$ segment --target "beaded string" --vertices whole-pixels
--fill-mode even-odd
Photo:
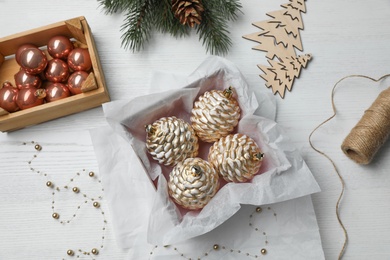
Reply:
[[[89,251],[79,248],[75,250],[73,249],[68,249],[66,253],[68,257],[74,257],[79,258],[83,256],[89,257],[94,260],[99,254],[99,250],[102,250],[104,247],[105,233],[107,226],[107,220],[105,216],[105,213],[101,207],[101,201],[103,197],[98,195],[97,199],[90,196],[86,193],[82,191],[79,187],[72,185],[76,179],[83,175],[87,175],[93,180],[97,182],[101,185],[101,180],[97,179],[95,173],[92,171],[88,171],[85,169],[76,173],[72,178],[70,178],[67,184],[63,186],[59,185],[55,185],[50,179],[50,175],[33,167],[33,162],[38,156],[38,155],[42,150],[42,146],[34,141],[30,141],[36,151],[32,158],[28,163],[30,171],[46,178],[46,182],[45,184],[47,188],[51,189],[52,199],[51,203],[52,213],[52,218],[58,221],[60,224],[65,225],[71,223],[77,216],[78,211],[82,208],[83,205],[87,205],[89,203],[101,214],[103,219],[101,231],[102,231],[101,239],[101,243],[99,247],[93,248]],[[56,210],[56,195],[61,192],[66,192],[64,191],[72,192],[77,195],[82,196],[84,199],[83,203],[78,205],[76,209],[70,218],[62,220],[62,218]],[[23,145],[27,145],[30,143],[24,142]],[[102,187],[101,189],[102,193],[104,190]],[[61,258],[64,260],[66,258]]]
[[[266,256],[268,252],[265,247],[260,249],[260,254],[255,254],[242,251],[244,250],[238,249],[228,248],[227,246],[219,244],[214,244],[210,249],[200,255],[200,256],[193,258],[180,251],[178,247],[171,245],[159,246],[155,245],[151,251],[149,259],[152,255],[157,254],[154,252],[160,248],[167,250],[172,250],[179,256],[184,259],[189,260],[201,260],[207,258],[208,256],[212,256],[212,253],[217,251],[222,250],[226,251],[230,253],[240,255],[240,257],[254,258],[256,259],[262,256]],[[249,215],[249,226],[252,227],[255,232],[259,232],[264,238],[264,243],[266,247],[269,243],[266,232],[261,230],[260,226],[255,226],[254,220],[256,216],[258,216],[265,211],[262,207],[256,207],[254,211]],[[271,207],[267,207],[266,210],[271,211],[277,221],[277,214]]]

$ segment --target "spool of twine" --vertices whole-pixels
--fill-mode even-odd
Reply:
[[[369,164],[379,149],[386,141],[390,133],[390,87],[380,93],[376,100],[373,103],[364,113],[362,117],[343,142],[341,146],[342,151],[352,160],[359,164]]]

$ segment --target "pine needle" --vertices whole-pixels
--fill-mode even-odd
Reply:
[[[139,51],[144,48],[144,44],[148,42],[151,36],[151,32],[154,28],[157,32],[168,33],[175,37],[189,36],[190,26],[181,24],[176,17],[172,9],[172,0],[97,0],[104,9],[106,14],[113,14],[119,12],[125,13],[124,22],[121,27],[122,35],[122,46],[133,51]],[[207,52],[218,55],[222,55],[227,54],[232,43],[229,37],[228,22],[233,21],[237,19],[242,7],[239,0],[203,0],[202,3],[205,9],[202,15],[202,20],[200,24],[195,26],[196,31],[199,35],[199,39],[205,47]]]

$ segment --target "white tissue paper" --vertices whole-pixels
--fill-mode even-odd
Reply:
[[[250,90],[241,73],[230,61],[216,57],[209,57],[189,77],[183,77],[158,73],[153,78],[153,89],[170,89],[169,91],[136,97],[129,101],[114,101],[103,105],[105,115],[110,127],[90,131],[98,161],[106,196],[113,218],[113,223],[118,243],[123,248],[132,248],[131,255],[136,255],[148,248],[148,244],[163,245],[178,243],[186,244],[189,240],[213,230],[229,219],[240,209],[242,204],[266,205],[304,197],[294,203],[311,213],[306,217],[312,220],[307,228],[312,232],[310,236],[304,236],[308,232],[293,227],[294,232],[290,233],[292,239],[297,232],[300,242],[304,241],[308,245],[301,245],[301,249],[315,248],[317,259],[323,259],[320,239],[311,200],[304,196],[320,191],[319,187],[299,153],[292,145],[281,128],[272,120],[275,115],[275,105],[267,95],[256,95]],[[229,183],[223,186],[212,200],[200,211],[187,211],[179,208],[169,199],[166,182],[170,168],[160,165],[148,156],[145,146],[146,135],[144,125],[149,124],[164,116],[175,116],[189,122],[190,113],[194,100],[204,92],[213,89],[224,89],[233,85],[242,112],[240,122],[235,132],[243,133],[254,139],[266,155],[259,173],[251,182],[239,184]],[[203,149],[199,156],[207,159],[207,149]],[[294,244],[280,237],[277,240],[286,244]],[[288,227],[295,224],[290,221],[282,225]],[[243,235],[239,240],[245,240],[247,235]],[[212,236],[213,232],[203,236]],[[299,221],[306,222],[304,217]],[[298,214],[296,210],[290,214]],[[297,216],[292,217],[297,220]]]

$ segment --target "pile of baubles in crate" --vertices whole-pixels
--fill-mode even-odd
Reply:
[[[32,44],[24,44],[19,47],[15,54],[15,59],[21,69],[14,75],[15,87],[9,80],[3,83],[0,90],[0,107],[11,113],[20,110],[31,108],[44,103],[59,100],[74,95],[82,93],[81,89],[84,82],[87,78],[92,67],[92,64],[88,49],[74,46],[73,42],[67,37],[59,35],[51,38],[47,44],[47,50],[48,56],[43,50]]]
[[[264,155],[254,140],[245,134],[237,133],[232,133],[240,120],[240,107],[234,96],[234,89],[230,87],[224,91],[218,90],[207,91],[195,101],[191,113],[191,124],[173,116],[161,118],[153,123],[146,126],[146,146],[150,155],[161,164],[174,167],[169,175],[168,186],[168,192],[173,201],[185,209],[194,210],[202,209],[214,196],[220,188],[220,176],[227,182],[241,183],[250,181],[259,171]],[[204,142],[212,144],[209,150],[208,159],[204,160],[197,157],[200,143],[199,139]]]

